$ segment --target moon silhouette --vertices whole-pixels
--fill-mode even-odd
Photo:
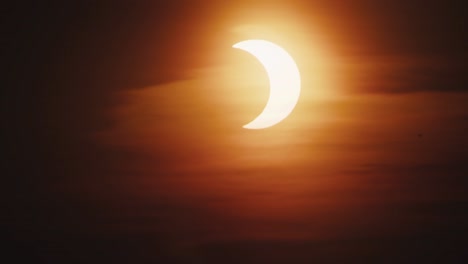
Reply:
[[[286,118],[294,109],[299,99],[301,86],[300,73],[296,64],[292,57],[281,47],[271,42],[263,40],[247,40],[234,44],[233,48],[240,49],[249,53],[258,59],[265,69],[269,78],[270,88],[270,92],[268,101],[262,112],[251,122],[243,126],[245,129],[262,129],[270,127],[277,124]]]

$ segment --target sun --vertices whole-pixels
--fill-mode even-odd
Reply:
[[[266,105],[261,114],[252,121],[242,127],[247,129],[262,129],[270,127],[277,124],[289,116],[295,107],[300,96],[301,85],[300,72],[294,60],[283,48],[278,45],[268,41],[254,39],[256,40],[247,40],[234,44],[232,47],[243,50],[251,54],[258,59],[265,69],[269,79],[270,85],[270,94]]]

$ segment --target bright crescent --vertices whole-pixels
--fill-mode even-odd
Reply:
[[[265,69],[269,78],[270,88],[270,92],[268,101],[262,112],[251,122],[243,126],[245,129],[261,129],[270,127],[284,120],[293,110],[299,99],[301,86],[300,73],[296,64],[291,56],[281,47],[268,41],[262,40],[246,40],[233,45],[233,48],[241,49],[251,54],[258,59]]]

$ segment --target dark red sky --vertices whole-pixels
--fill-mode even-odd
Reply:
[[[1,227],[8,257],[35,263],[425,263],[466,263],[466,251],[468,228],[468,142],[465,134],[468,128],[468,84],[466,68],[467,24],[462,1],[221,1],[154,1],[85,3],[81,1],[12,4],[2,7],[2,62],[5,66],[2,89],[2,122],[4,158]],[[291,117],[270,130],[248,131],[240,127],[262,109],[267,90],[264,73],[252,57],[230,48],[233,43],[247,37],[269,38],[283,45],[296,58],[303,80],[302,97]]]

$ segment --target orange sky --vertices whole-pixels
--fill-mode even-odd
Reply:
[[[196,211],[188,214],[189,220],[180,219],[180,213],[164,215],[166,223],[155,227],[151,222],[138,227],[144,232],[167,230],[175,246],[195,247],[232,241],[326,241],[363,237],[371,239],[376,237],[390,239],[419,233],[439,224],[439,216],[417,212],[397,213],[436,200],[449,203],[463,197],[463,188],[438,188],[433,185],[447,167],[458,167],[468,146],[464,132],[467,127],[464,118],[468,96],[421,88],[431,82],[429,75],[420,71],[444,68],[443,59],[418,53],[387,51],[385,35],[372,21],[377,16],[367,14],[368,22],[359,19],[360,10],[323,4],[304,10],[306,3],[285,3],[257,5],[236,4],[202,20],[197,31],[189,33],[195,44],[195,52],[187,45],[179,51],[182,58],[187,48],[193,57],[192,65],[183,71],[183,78],[114,94],[122,103],[106,111],[114,126],[95,134],[97,142],[117,148],[130,149],[143,154],[146,158],[129,167],[134,174],[131,178],[122,178],[123,192],[139,201],[144,198],[148,204],[161,203]],[[295,111],[283,122],[269,129],[257,131],[244,130],[240,127],[254,118],[262,109],[268,96],[268,79],[259,62],[249,55],[231,48],[235,42],[250,38],[264,38],[280,44],[295,58],[300,69],[303,83],[301,97]]]
[[[7,8],[5,42],[6,88],[2,93],[7,155],[2,204],[8,248],[7,253],[28,263],[428,263],[465,263],[467,216],[468,99],[466,17],[462,1],[300,1],[251,1],[179,0],[88,4],[81,1],[59,1],[51,5],[25,4]],[[263,38],[283,46],[295,60],[301,73],[302,89],[298,105],[288,118],[272,128],[256,131],[241,128],[262,111],[268,97],[268,79],[260,63],[248,53],[231,48],[234,43],[248,38]]]

